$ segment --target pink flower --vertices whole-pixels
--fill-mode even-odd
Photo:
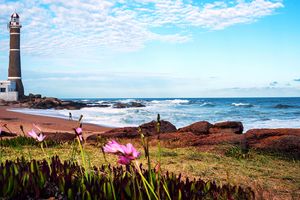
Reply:
[[[140,152],[139,152],[135,149],[131,143],[127,143],[129,144],[126,144],[126,146],[122,145],[123,150],[125,155],[132,160],[133,160],[139,157],[140,156]]]
[[[45,137],[42,133],[38,134],[36,133],[34,129],[32,129],[32,130],[28,132],[28,135],[34,139],[40,142],[41,142],[45,139],[46,135]]]
[[[33,138],[36,139],[37,139],[38,135],[37,134],[34,130],[33,128],[32,130],[28,132],[28,135]]]
[[[78,135],[82,133],[82,128],[80,127],[76,128],[75,130]]]
[[[109,153],[116,154],[120,154],[118,153],[124,154],[123,145],[122,145],[118,143],[114,140],[110,141],[109,140],[108,144],[106,144],[103,148],[104,152]]]
[[[133,160],[139,157],[140,156],[140,152],[139,152],[135,149],[131,143],[125,144],[127,145],[122,145],[118,143],[114,140],[110,141],[103,147],[104,152],[118,155],[119,157],[118,163],[121,164],[125,165],[129,165],[131,162]]]
[[[2,128],[0,128],[0,136],[2,132]]]
[[[74,128],[76,136],[77,136],[82,143],[83,139],[84,141],[82,133],[82,129],[83,128],[79,127],[75,129]]]
[[[41,142],[47,137],[45,136],[41,133],[38,137],[37,135],[37,139],[36,137],[37,141]]]

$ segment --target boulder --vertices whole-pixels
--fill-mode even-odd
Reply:
[[[282,129],[252,129],[248,130],[245,134],[244,133],[247,144],[250,148],[254,148],[256,149],[274,151],[282,153],[288,153],[292,155],[296,155],[299,159],[300,157],[300,129],[286,129],[280,128]]]
[[[213,125],[206,121],[200,121],[195,123],[194,123],[190,125],[179,129],[178,132],[191,132],[197,135],[209,134],[209,130]]]
[[[141,129],[143,134],[144,134],[148,136],[156,135],[157,133],[157,122],[153,120],[154,121],[152,121],[148,123],[143,124],[139,126]],[[167,121],[161,120],[160,129],[160,133],[165,133],[176,132],[177,130],[177,128],[171,123]]]
[[[210,135],[211,134],[220,133],[227,133],[242,134],[244,129],[243,126],[242,122],[232,121],[227,121],[223,122],[215,123],[209,130]]]
[[[101,134],[102,137],[111,138],[134,138],[139,136],[138,129],[137,127],[126,127],[122,128],[115,128],[105,132]],[[88,140],[93,140],[97,138],[97,135],[91,135],[91,136],[86,139]]]

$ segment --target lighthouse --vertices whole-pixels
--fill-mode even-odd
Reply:
[[[11,19],[8,24],[8,28],[10,33],[10,39],[9,60],[8,79],[16,88],[17,93],[18,91],[18,98],[21,99],[24,95],[24,89],[21,76],[21,67],[20,46],[20,30],[22,26],[21,25],[19,19],[19,15],[15,12],[11,15]]]

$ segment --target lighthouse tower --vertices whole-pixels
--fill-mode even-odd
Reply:
[[[10,34],[10,42],[9,59],[8,80],[15,84],[19,99],[23,97],[24,95],[24,89],[21,77],[21,68],[20,47],[20,30],[22,26],[21,25],[19,21],[19,16],[16,12],[11,15],[11,19],[9,23],[8,22],[8,27]]]

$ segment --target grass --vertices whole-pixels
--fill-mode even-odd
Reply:
[[[256,197],[264,199],[276,197],[276,199],[300,199],[300,164],[299,160],[294,160],[282,159],[282,157],[278,157],[253,151],[247,153],[251,156],[239,156],[241,155],[238,149],[229,149],[233,147],[220,147],[221,151],[226,153],[224,155],[219,151],[203,152],[194,146],[187,148],[178,148],[174,149],[166,148],[162,148],[161,161],[162,170],[167,170],[177,174],[181,173],[183,177],[200,178],[206,180],[215,180],[218,184],[223,184],[227,182],[237,185],[245,186],[250,186],[256,191],[257,195],[263,194]],[[24,146],[2,147],[2,161],[7,160],[15,160],[19,157],[23,156],[27,159],[43,159],[45,156],[37,146]],[[87,144],[85,144],[84,149],[92,165],[99,166],[105,162],[99,147]],[[54,155],[59,155],[62,160],[66,160],[70,159],[72,146],[67,143],[46,148],[47,153],[51,156]],[[157,154],[157,147],[150,147],[150,153],[153,167],[158,159]],[[111,155],[107,155],[107,161],[115,165],[117,161],[115,156]],[[146,159],[141,156],[140,160],[146,167]],[[80,153],[77,153],[78,159],[80,161]],[[139,145],[138,149],[142,152],[142,149]],[[120,141],[124,143],[129,141]]]

